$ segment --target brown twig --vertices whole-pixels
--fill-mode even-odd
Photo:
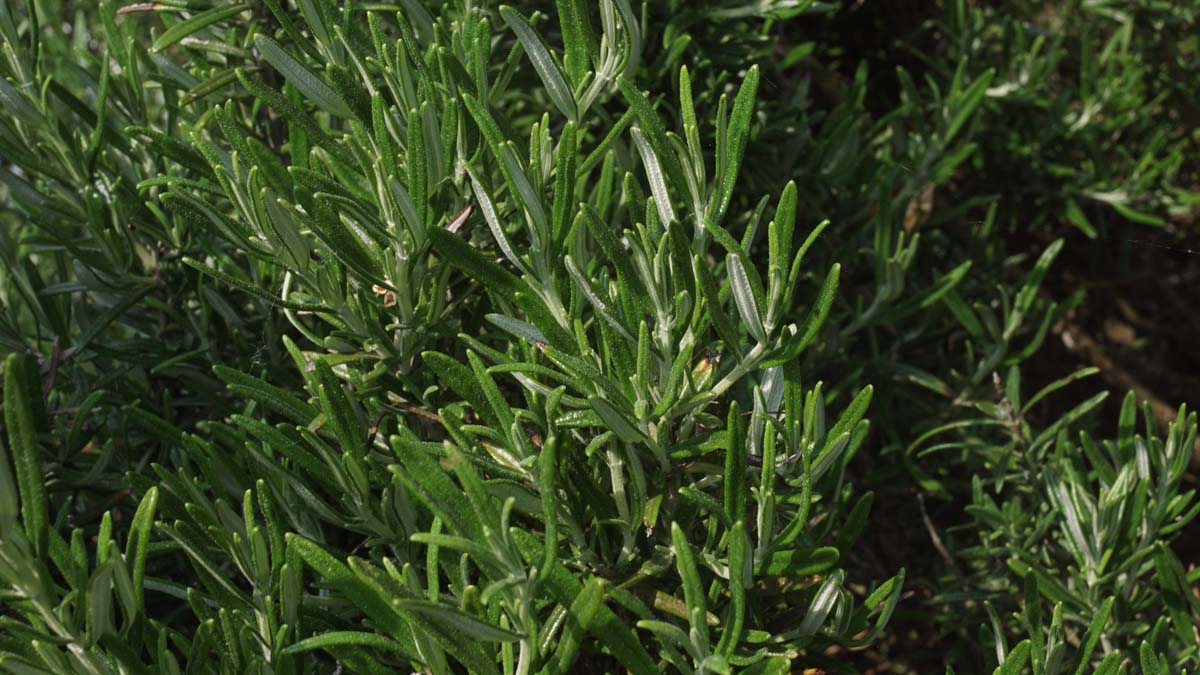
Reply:
[[[1148,403],[1155,418],[1159,424],[1165,427],[1173,423],[1176,419],[1177,409],[1171,406],[1159,397],[1140,379],[1107,354],[1102,344],[1085,331],[1078,325],[1068,321],[1064,321],[1054,328],[1068,350],[1083,357],[1100,370],[1100,375],[1114,388],[1132,391],[1137,398]],[[1200,440],[1193,450],[1193,464],[1200,463]]]
[[[1158,397],[1139,379],[1107,354],[1101,344],[1078,325],[1067,322],[1056,328],[1065,347],[1072,352],[1083,356],[1101,371],[1101,376],[1113,386],[1122,389],[1131,390],[1140,399],[1148,402],[1156,418],[1161,424],[1168,425],[1175,420],[1176,411]]]

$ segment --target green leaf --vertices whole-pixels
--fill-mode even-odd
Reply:
[[[334,647],[351,646],[362,646],[405,654],[406,652],[402,645],[379,634],[354,631],[331,631],[307,638],[288,646],[283,650],[283,654],[296,654],[319,649],[329,650]]]
[[[785,675],[791,671],[792,664],[790,659],[786,656],[772,656],[749,667],[742,671],[742,675]]]
[[[824,578],[821,584],[797,630],[799,634],[807,636],[816,634],[824,624],[829,615],[833,612],[834,607],[838,600],[844,573],[840,570]]]
[[[508,424],[502,424],[495,411],[476,374],[471,368],[444,354],[430,351],[422,353],[422,360],[452,391],[466,401],[478,415],[486,420],[491,426],[504,430],[508,428]]]
[[[1154,562],[1156,583],[1161,593],[1178,640],[1180,644],[1195,645],[1197,642],[1190,617],[1194,614],[1197,602],[1192,595],[1190,584],[1180,562],[1165,542],[1159,541],[1154,544],[1155,549]]]
[[[862,495],[846,517],[845,522],[838,530],[836,538],[836,546],[840,551],[843,558],[847,557],[865,528],[874,498],[874,492],[868,491]]]
[[[0,538],[8,538],[16,527],[19,516],[18,491],[18,482],[14,477],[8,459],[7,444],[0,439]]]
[[[558,13],[565,50],[564,65],[573,88],[578,88],[583,82],[589,67],[588,45],[586,40],[584,23],[588,7],[580,0],[557,0]]]
[[[559,439],[553,432],[546,440],[538,458],[539,479],[538,490],[540,494],[544,527],[544,549],[542,561],[538,568],[547,572],[552,569],[558,553],[558,497],[557,493],[558,453]],[[594,614],[595,608],[588,609],[588,617]],[[561,393],[563,388],[556,390]]]
[[[768,576],[778,576],[794,578],[798,578],[820,573],[831,568],[840,559],[839,550],[835,547],[828,546],[811,549],[795,549],[773,552],[769,558],[762,563],[761,574]]]
[[[588,627],[588,632],[608,648],[618,661],[634,675],[654,675],[661,672],[626,622],[601,603]],[[539,572],[546,588],[554,599],[563,604],[573,603],[585,590],[584,584],[560,562],[556,561],[552,569]],[[531,563],[542,555],[542,546],[533,535],[515,528],[512,533],[523,558]]]
[[[572,223],[572,208],[575,199],[574,192],[576,180],[575,166],[577,154],[577,140],[575,123],[568,122],[564,127],[559,139],[555,160],[555,176],[553,200],[551,214],[551,227],[552,239],[556,248],[561,247],[569,233]]]
[[[186,256],[182,258],[182,262],[190,267],[238,289],[267,301],[273,305],[293,310],[314,312],[329,311],[327,307],[319,304],[295,302],[279,298],[256,286],[236,278],[228,274],[194,259]]]
[[[411,535],[410,541],[433,548],[454,550],[468,555],[473,559],[474,563],[483,569],[500,569],[502,564],[486,543],[476,541],[453,535],[418,532]]]
[[[150,535],[158,502],[158,487],[151,487],[142,497],[134,514],[126,547],[125,555],[126,561],[132,561],[133,569],[132,578],[137,608],[144,607],[145,568],[150,542]]]
[[[656,620],[640,620],[636,624],[638,628],[645,630],[653,634],[659,641],[664,642],[677,649],[692,650],[692,644],[687,633],[674,624]]]
[[[336,203],[319,193],[316,197],[316,214],[312,222],[314,232],[326,245],[336,258],[360,276],[364,282],[377,284],[385,281],[381,265],[361,236],[340,215]]]
[[[821,234],[830,224],[830,220],[823,220],[809,234],[794,257],[786,279],[782,305],[785,309],[790,307],[796,284],[800,275],[800,267],[805,255]]]
[[[616,333],[631,343],[636,341],[619,319],[616,313],[600,295],[600,291],[594,288],[591,283],[578,268],[569,254],[562,259],[570,277],[575,281],[575,286],[588,300],[599,314]]]
[[[524,17],[510,6],[501,5],[500,14],[508,25],[516,34],[543,83],[550,98],[569,121],[574,122],[578,121],[578,111],[572,91],[558,65],[553,59],[540,35],[532,28]]]
[[[153,53],[159,52],[171,45],[206,28],[215,23],[232,17],[247,10],[252,6],[248,3],[241,3],[233,5],[211,8],[173,25],[155,39],[150,50]]]
[[[46,553],[49,534],[48,504],[42,472],[33,411],[41,406],[34,399],[42,394],[30,386],[33,381],[26,369],[26,357],[12,353],[6,358],[4,380],[4,419],[8,431],[9,447],[13,457],[21,503],[22,519],[26,535],[33,545],[34,554],[40,556]]]
[[[763,361],[762,368],[789,363],[806,349],[817,336],[829,313],[836,295],[840,273],[840,264],[835,264],[830,270],[822,286],[815,306],[809,310],[804,326],[794,334],[784,339],[781,351]]]
[[[515,251],[497,214],[495,207],[489,194],[479,181],[474,171],[467,165],[466,170],[471,182],[472,189],[488,227],[504,255],[517,269],[525,273],[529,272],[524,261]]]
[[[512,408],[504,398],[479,356],[473,350],[467,353],[469,362],[479,388],[493,413],[497,428],[505,432],[512,429],[516,420]],[[480,411],[481,416],[484,411]]]
[[[794,181],[789,181],[781,194],[775,217],[768,226],[769,262],[772,274],[776,269],[781,276],[788,268],[788,259],[791,253],[792,241],[795,227],[797,203],[797,188]]]
[[[725,464],[723,478],[723,508],[730,522],[735,523],[743,520],[745,508],[746,488],[745,470],[747,461],[746,436],[745,426],[742,422],[738,405],[736,401],[730,404],[727,415]]]
[[[640,132],[654,152],[650,153],[661,163],[667,179],[678,194],[688,195],[688,185],[673,148],[668,139],[662,120],[654,110],[646,96],[631,82],[622,76],[617,81],[620,90],[638,119]],[[664,220],[664,225],[669,221]]]
[[[226,385],[229,390],[239,396],[257,401],[267,407],[285,416],[298,425],[306,426],[312,422],[317,415],[317,410],[306,402],[288,394],[261,379],[222,365],[215,365],[212,370]]]
[[[866,414],[874,393],[874,388],[871,384],[862,389],[845,409],[833,427],[826,433],[825,442],[817,455],[818,459],[833,446],[843,434],[850,432],[856,427]]]
[[[1039,257],[1034,267],[1030,272],[1013,305],[1021,312],[1028,312],[1032,307],[1038,290],[1045,276],[1054,260],[1062,249],[1064,244],[1064,239],[1058,239],[1049,245]]]
[[[392,445],[403,464],[403,468],[396,466],[389,467],[392,472],[397,475],[421,502],[455,531],[467,539],[478,542],[485,541],[481,521],[474,512],[462,489],[453,482],[445,470],[423,450],[409,445],[392,441]]]
[[[509,141],[493,117],[485,102],[476,99],[468,94],[463,94],[463,103],[475,121],[487,141],[488,146],[496,160],[514,201],[527,212],[533,225],[532,234],[548,233],[548,222],[543,206],[541,196],[533,190],[531,180],[524,168],[525,161],[518,155],[515,144]]]
[[[0,104],[7,113],[26,125],[33,125],[41,122],[41,117],[37,111],[19,91],[15,88],[4,78],[0,76]]]
[[[202,155],[186,143],[155,129],[143,126],[127,126],[124,133],[159,154],[168,157],[173,161],[205,177],[211,177],[212,169]]]
[[[628,285],[629,292],[641,313],[647,316],[651,315],[652,305],[647,290],[641,277],[637,272],[632,262],[630,252],[626,250],[620,239],[619,233],[612,224],[604,221],[593,206],[586,204],[580,204],[580,216],[593,238],[600,247],[608,261],[616,267],[620,281]]]
[[[288,128],[294,139],[296,133],[303,133],[307,141],[314,142],[337,159],[350,164],[353,159],[348,152],[345,144],[336,142],[326,133],[312,116],[308,114],[298,105],[277,91],[267,86],[244,70],[239,68],[237,74],[239,82],[245,87],[259,100],[269,106],[288,119],[289,123]],[[292,141],[293,176],[296,170],[307,166],[307,152],[300,153]]]
[[[360,421],[354,402],[342,382],[335,374],[326,356],[313,359],[314,375],[310,381],[311,386],[315,390],[328,426],[332,427],[333,434],[343,451],[360,456],[366,451],[365,445],[367,434]]]
[[[1125,671],[1121,668],[1122,655],[1118,652],[1111,652],[1098,665],[1094,672],[1094,675],[1116,675]]]
[[[293,14],[281,5],[279,0],[262,0],[269,9],[288,37],[290,43],[297,45],[307,53],[311,59],[319,60],[321,56],[314,41],[306,38],[293,20]]]
[[[726,139],[724,172],[718,177],[717,201],[708,219],[714,224],[720,224],[731,200],[748,138],[750,123],[752,118],[759,78],[759,67],[755,65],[750,68],[737,93],[731,115]]]
[[[691,165],[691,172],[696,178],[696,182],[703,186],[706,182],[703,152],[699,138],[699,124],[696,116],[690,75],[687,67],[683,66],[680,70],[679,79],[679,90],[680,107],[687,149]]]
[[[1017,644],[1008,654],[1005,658],[1003,663],[994,671],[994,675],[1020,675],[1028,662],[1031,648],[1031,643],[1029,639],[1026,639]],[[1039,635],[1036,639],[1041,639]]]
[[[877,612],[874,624],[866,634],[850,642],[853,646],[864,646],[870,644],[884,629],[890,620],[900,600],[905,576],[905,571],[902,567],[898,574],[882,584],[864,600],[855,618],[865,621],[867,617]]]
[[[1153,645],[1147,641],[1143,641],[1139,648],[1139,659],[1143,675],[1165,675],[1166,671],[1164,670],[1160,661],[1154,650]]]
[[[677,220],[663,174],[663,170],[659,160],[659,156],[638,127],[631,128],[631,134],[643,163],[654,199],[655,206],[662,224],[665,228]]]
[[[262,34],[257,34],[254,39],[255,44],[266,60],[277,70],[303,95],[331,114],[346,118],[352,117],[353,113],[347,104],[335,90],[270,38]]]
[[[1075,671],[1075,675],[1083,675],[1087,670],[1092,653],[1099,642],[1110,617],[1116,598],[1110,597],[1103,602],[1090,623],[1079,652],[1079,658]]]
[[[982,100],[995,73],[993,69],[988,69],[979,75],[971,84],[955,101],[957,107],[946,129],[943,141],[947,143],[953,139],[968,120]]]
[[[629,443],[645,442],[646,438],[640,430],[608,400],[598,396],[591,396],[587,399],[592,408],[604,422],[606,427],[614,433],[623,441]]]
[[[419,614],[436,623],[453,629],[474,640],[486,642],[512,642],[521,639],[522,635],[499,627],[470,615],[459,609],[423,600],[406,599],[393,601],[394,606]]]
[[[353,72],[336,64],[330,63],[325,65],[325,76],[336,95],[353,113],[357,120],[367,125],[372,123],[371,101],[372,97],[370,92],[362,80],[358,71]]]
[[[297,4],[314,37],[316,42],[326,47],[330,46],[333,42],[332,38],[328,11],[332,4],[325,0],[297,0]]]
[[[80,336],[75,346],[76,351],[82,351],[111,324],[122,316],[147,295],[156,288],[154,284],[148,284],[137,289],[105,311],[102,315],[94,319],[84,332]]]
[[[736,305],[749,333],[760,343],[766,343],[768,338],[751,283],[745,269],[741,256],[737,255],[730,255],[727,260],[727,265],[729,272],[729,278]]]
[[[513,336],[520,338],[533,345],[546,342],[547,338],[535,325],[518,319],[498,314],[486,314],[485,319],[490,323]]]
[[[740,340],[732,322],[722,305],[716,281],[707,263],[698,256],[694,256],[692,268],[703,296],[710,321],[717,334],[725,344],[725,348],[740,356],[739,346]]]
[[[1153,227],[1163,227],[1167,222],[1161,217],[1153,214],[1138,210],[1124,204],[1117,202],[1110,202],[1109,205],[1123,217],[1132,222]]]
[[[501,267],[472,247],[458,235],[436,227],[429,234],[434,247],[447,261],[472,278],[477,279],[494,292],[511,301],[515,301],[515,297],[518,292],[532,293],[530,287],[522,280]]]
[[[1036,574],[1031,572],[1025,574],[1023,578],[1023,589],[1024,593],[1023,616],[1028,634],[1035,637],[1031,644],[1031,654],[1034,675],[1042,675],[1044,668],[1045,646],[1041,638],[1043,629],[1043,625],[1041,601]]]
[[[1090,239],[1097,239],[1097,232],[1084,212],[1074,200],[1068,198],[1065,203],[1063,215],[1067,221],[1074,225]]]
[[[727,657],[732,656],[740,641],[742,636],[747,608],[747,600],[746,587],[751,575],[747,574],[751,563],[750,542],[743,522],[738,520],[729,533],[729,583],[730,605],[729,615],[717,651]]]
[[[113,565],[111,561],[97,567],[91,576],[85,590],[87,597],[88,614],[86,624],[87,634],[90,640],[97,640],[100,636],[111,633],[113,628],[110,612],[113,598]]]
[[[619,119],[615,121],[602,140],[593,149],[579,166],[576,172],[576,179],[581,179],[585,177],[598,165],[610,156],[610,150],[623,133],[626,127],[631,123],[635,116],[635,111],[629,108]]]
[[[707,635],[707,626],[705,618],[707,611],[706,599],[702,583],[691,547],[684,532],[677,522],[672,522],[671,531],[672,549],[674,553],[676,565],[681,578],[688,614],[691,619],[692,631]]]
[[[572,601],[568,609],[570,623],[565,626],[552,658],[553,668],[548,664],[545,672],[563,673],[572,672],[572,667],[582,642],[582,635],[588,632],[603,605],[605,581],[597,577],[592,577],[584,584],[582,592]]]
[[[416,211],[415,217],[410,215],[409,219],[415,221],[409,226],[415,231],[420,232],[428,221],[429,199],[429,175],[431,171],[428,165],[430,157],[424,123],[425,113],[428,109],[428,102],[424,102],[419,108],[412,108],[408,115],[406,157],[408,180],[408,187],[411,192],[410,199],[416,199],[413,207]]]
[[[328,553],[316,543],[290,532],[286,537],[288,547],[296,553],[308,566],[319,574],[344,597],[365,613],[377,628],[388,634],[400,644],[405,653],[411,656],[417,653],[411,628],[407,621],[395,611],[387,600],[358,578],[347,566]]]

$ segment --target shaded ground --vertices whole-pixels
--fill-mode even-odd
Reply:
[[[1110,222],[1109,235],[1090,241],[1070,223],[1060,223],[1049,231],[1007,233],[1008,251],[1040,251],[1057,236],[1068,240],[1042,288],[1045,296],[1072,306],[1056,321],[1040,350],[1020,367],[1027,395],[1086,366],[1098,367],[1100,374],[1068,385],[1029,413],[1035,428],[1042,428],[1103,387],[1111,394],[1094,416],[1099,435],[1114,438],[1121,404],[1127,390],[1148,402],[1162,427],[1174,419],[1181,403],[1200,403],[1200,208],[1159,227]],[[942,672],[948,654],[955,653],[961,672],[990,672],[985,654],[962,651],[965,625],[949,628],[935,623],[943,608],[931,603],[940,578],[955,576],[955,564],[940,546],[942,537],[954,538],[954,528],[969,520],[959,504],[928,500],[910,480],[899,480],[903,470],[896,468],[896,489],[888,489],[887,469],[874,462],[867,472],[881,477],[867,532],[855,552],[864,575],[885,578],[904,566],[908,573],[903,600],[881,641],[862,651],[831,653],[832,662],[850,662],[867,674]],[[921,71],[915,52],[935,47],[937,34],[919,28],[933,17],[935,2],[852,3],[835,18],[840,34],[848,36],[844,66],[867,60],[874,75],[868,106],[887,112],[895,102],[894,68]],[[1200,565],[1200,521],[1195,521],[1175,539],[1174,549],[1188,570]],[[1200,446],[1185,480],[1185,488],[1200,488]],[[966,197],[949,190],[938,193],[936,209],[957,204]],[[878,439],[859,456],[878,450]]]
[[[1062,226],[1069,241],[1044,284],[1043,293],[1063,303],[1082,290],[1082,299],[1055,323],[1040,350],[1020,367],[1027,395],[1086,366],[1100,368],[1098,375],[1071,383],[1032,410],[1029,417],[1035,428],[1043,428],[1103,387],[1111,394],[1093,417],[1100,437],[1115,437],[1121,404],[1128,390],[1149,403],[1162,428],[1175,419],[1181,403],[1196,411],[1200,374],[1200,240],[1186,238],[1188,224],[1177,223],[1161,231],[1146,232],[1146,227],[1120,242],[1086,240],[1068,224]],[[938,578],[955,572],[939,549],[934,537],[953,537],[954,528],[968,521],[961,504],[932,501],[908,480],[909,490],[878,492],[868,532],[875,534],[860,541],[865,565],[882,577],[903,566],[909,571],[904,600],[882,642],[850,657],[865,674],[941,672],[946,653],[963,648],[963,639],[932,622],[942,613],[932,603]],[[1200,521],[1194,521],[1174,539],[1174,550],[1189,571],[1200,565]],[[1200,489],[1200,442],[1185,478],[1185,489]],[[959,651],[959,657],[976,663],[966,672],[989,672],[983,654],[966,655]]]

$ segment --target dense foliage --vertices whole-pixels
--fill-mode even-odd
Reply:
[[[1200,668],[1197,552],[1180,545],[1200,507],[1191,487],[1197,416],[1167,403],[1084,334],[1101,280],[1192,279],[1187,237],[1200,197],[1195,145],[1200,141],[1200,3],[1135,1],[826,3],[809,0],[557,0],[500,5],[484,0],[158,0],[0,0],[0,349],[4,354],[0,481],[0,671],[16,673],[755,673],[818,672],[1180,673]],[[1147,247],[1166,263],[1133,270]]]

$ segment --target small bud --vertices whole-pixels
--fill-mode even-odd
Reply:
[[[691,372],[692,380],[697,391],[704,391],[713,380],[715,373],[719,366],[721,358],[720,353],[711,349],[707,349],[704,353],[700,360],[696,363]]]
[[[377,295],[383,296],[383,307],[393,307],[397,302],[395,293],[379,285],[372,285],[372,291]]]

